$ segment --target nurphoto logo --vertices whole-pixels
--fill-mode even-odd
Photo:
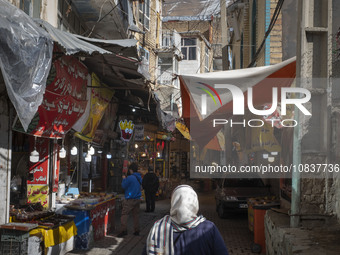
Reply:
[[[215,105],[218,105],[211,91],[215,94],[221,106],[223,105],[221,98],[216,89],[228,89],[231,93],[233,105],[233,115],[245,115],[245,105],[244,92],[237,86],[229,84],[215,84],[212,86],[205,83],[198,82],[205,87],[196,87],[206,93],[206,94],[201,94],[201,111],[202,115],[207,115],[207,94],[211,97]],[[305,115],[312,115],[303,104],[309,102],[311,95],[310,91],[304,88],[288,87],[281,87],[281,115],[287,115],[287,105],[294,105]],[[249,111],[255,115],[263,116],[267,116],[274,113],[277,109],[278,105],[278,87],[272,87],[272,99],[271,106],[261,110],[255,108],[253,101],[253,88],[249,87],[247,90],[247,104]],[[232,120],[222,119],[213,119],[213,127],[220,125],[224,125],[228,123],[232,125],[241,124],[244,126],[246,125],[246,120],[239,122],[232,122]],[[247,121],[249,127],[260,127],[264,125],[264,122],[260,119],[251,119]],[[297,121],[293,119],[286,119],[281,121],[281,125],[287,127],[293,127],[297,125]],[[289,98],[289,95],[294,94],[300,94],[300,98]],[[273,127],[276,121],[280,121],[280,120],[271,119],[272,125]]]

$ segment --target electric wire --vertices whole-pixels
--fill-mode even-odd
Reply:
[[[262,41],[262,42],[254,55],[254,56],[251,62],[248,66],[248,68],[251,67],[253,67],[255,63],[265,44],[265,42],[270,33],[274,26],[277,20],[281,10],[284,0],[279,0],[277,4],[273,15],[267,30]]]

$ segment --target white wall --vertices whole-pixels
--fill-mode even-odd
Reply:
[[[189,74],[194,74],[199,73],[199,60],[183,60],[179,62],[179,74],[184,74],[182,75]]]
[[[53,26],[57,28],[58,26],[58,0],[42,0],[41,7],[41,13],[40,18],[48,22]],[[63,0],[59,0],[61,1]]]
[[[9,130],[10,130],[9,121],[9,110],[7,101],[6,97],[2,96],[4,97],[0,97],[0,137],[3,137],[0,140],[0,202],[1,200],[0,207],[0,224],[6,224],[9,220],[9,208],[10,192],[9,187],[10,189],[11,167],[11,136]],[[0,83],[0,87],[5,86]]]

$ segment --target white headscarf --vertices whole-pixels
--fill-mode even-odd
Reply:
[[[181,185],[176,187],[172,194],[171,203],[170,215],[171,216],[167,215],[155,223],[149,233],[147,240],[147,254],[160,255],[174,255],[173,232],[182,232],[194,228],[204,221],[206,219],[202,216],[196,216],[199,208],[198,198],[196,192],[190,186],[186,185]]]
[[[175,223],[180,225],[193,219],[197,217],[197,214],[199,209],[199,205],[198,198],[196,193],[191,186],[187,185],[180,185],[175,188],[172,194],[171,201],[171,205],[170,214],[171,218]]]

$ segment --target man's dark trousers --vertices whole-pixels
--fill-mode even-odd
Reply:
[[[149,191],[145,190],[146,207],[146,211],[149,212],[154,212],[155,208],[155,202],[156,192]]]

